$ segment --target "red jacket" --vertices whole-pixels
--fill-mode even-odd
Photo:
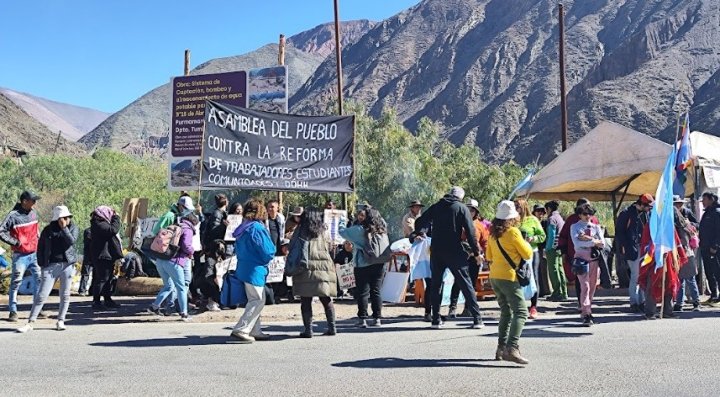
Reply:
[[[0,226],[0,240],[11,246],[12,251],[21,254],[27,254],[36,253],[38,245],[39,233],[39,228],[37,212],[34,209],[29,211],[24,210],[19,202],[6,217]]]

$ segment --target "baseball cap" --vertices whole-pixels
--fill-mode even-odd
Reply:
[[[646,194],[643,194],[639,197],[638,202],[645,205],[650,205],[650,206],[654,204],[654,199],[652,195],[648,193],[644,193]]]
[[[465,192],[463,188],[458,186],[453,186],[455,187],[452,187],[449,193],[452,196],[456,197],[461,200],[464,198],[465,194]]]
[[[180,197],[177,204],[181,205],[188,210],[193,211],[195,211],[195,206],[194,206],[192,198],[188,196],[183,196],[181,197]]]
[[[467,207],[475,209],[477,211],[479,211],[479,204],[477,200],[473,199],[469,199],[467,203],[466,204]]]
[[[538,211],[542,211],[543,213],[547,212],[544,206],[537,204],[535,204],[532,211],[533,213]]]
[[[22,192],[19,199],[20,201],[21,202],[25,200],[36,201],[40,200],[40,196],[31,191],[26,190]]]

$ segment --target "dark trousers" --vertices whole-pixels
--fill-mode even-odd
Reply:
[[[203,296],[207,299],[211,299],[218,304],[220,300],[220,290],[215,280],[216,276],[215,261],[206,261],[197,269],[200,273],[198,278],[199,282],[199,288]]]
[[[93,272],[93,265],[89,262],[84,261],[81,268],[81,276],[79,288],[79,294],[84,294],[88,292],[89,288],[92,289],[88,284],[89,279]]]
[[[109,260],[98,260],[94,267],[93,272],[92,288],[93,290],[93,299],[95,303],[100,303],[101,297],[105,298],[105,302],[111,301],[111,284],[110,280],[112,276],[114,268],[114,262]]]
[[[469,276],[474,292],[476,292],[475,287],[479,272],[479,267],[474,260],[468,261],[468,272]],[[460,290],[460,282],[456,278],[451,290],[450,299],[450,308],[456,308],[457,306]]]
[[[450,270],[459,286],[465,298],[465,304],[473,318],[477,319],[481,319],[480,309],[477,302],[475,291],[470,279],[467,262],[460,266],[454,266],[438,261],[431,261],[432,282],[430,288],[429,294],[432,300],[432,319],[434,324],[440,321],[440,309],[442,301],[442,294],[443,276],[446,269]]]
[[[718,286],[720,282],[720,264],[718,256],[710,254],[710,252],[704,249],[701,252],[704,267],[711,295],[711,298],[718,299]]]
[[[312,309],[312,305],[313,297],[301,297],[301,313],[304,315],[308,315],[311,321],[313,314]],[[332,298],[328,297],[318,297],[323,306],[325,310],[326,314],[334,310],[334,306],[332,300]],[[330,321],[330,319],[327,320]]]
[[[432,300],[431,295],[432,287],[432,278],[424,278],[425,285],[424,302],[425,314],[431,314],[432,310]],[[441,295],[443,286],[441,283]]]
[[[382,299],[380,293],[382,282],[384,264],[376,264],[364,267],[355,267],[354,272],[356,280],[356,287],[355,296],[358,307],[358,317],[362,319],[368,318],[368,313],[367,308],[369,299],[373,313],[372,317],[376,319],[381,318],[382,304]]]

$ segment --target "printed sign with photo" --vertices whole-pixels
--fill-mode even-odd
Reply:
[[[340,235],[338,231],[341,219],[347,219],[347,210],[333,210],[325,209],[324,212],[324,221],[326,228],[326,236],[327,240],[331,242],[335,245],[341,245],[344,243],[344,239]]]
[[[225,236],[224,237],[224,241],[235,241],[235,238],[233,236],[234,231],[239,227],[243,220],[243,215],[228,215],[227,219],[228,223]]]

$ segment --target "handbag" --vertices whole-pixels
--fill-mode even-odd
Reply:
[[[573,274],[578,275],[582,275],[586,274],[589,270],[589,263],[587,260],[580,258],[574,258],[573,262],[572,263],[572,269]]]
[[[504,249],[500,243],[498,238],[497,243],[498,247],[506,260],[515,271],[519,285],[524,287],[530,284],[532,277],[532,268],[528,262],[521,259],[520,264],[516,265],[508,254]]]
[[[296,234],[291,241],[289,245],[289,252],[286,260],[285,271],[285,275],[291,277],[301,274],[308,270],[309,252],[309,241],[301,238],[300,238],[296,230]]]

